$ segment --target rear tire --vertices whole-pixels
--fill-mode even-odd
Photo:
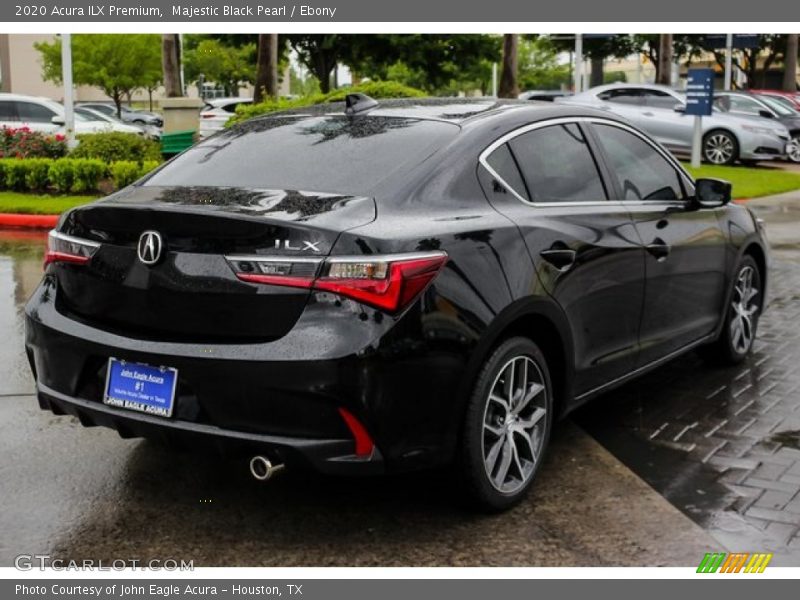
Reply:
[[[535,343],[526,338],[516,337],[507,340],[498,346],[484,364],[479,374],[467,406],[462,432],[462,448],[459,467],[466,494],[476,507],[487,512],[499,512],[510,508],[523,499],[531,486],[540,467],[548,444],[553,418],[553,398],[551,381],[545,358]]]
[[[713,130],[706,134],[703,139],[703,159],[710,163],[717,165],[731,165],[737,160],[739,153],[738,143],[734,135],[724,130]]]
[[[761,312],[762,290],[761,274],[755,260],[747,254],[742,259],[735,273],[732,292],[727,308],[721,333],[717,341],[699,349],[700,355],[709,363],[721,365],[734,365],[742,362],[750,352],[757,334],[758,320]]]
[[[796,133],[797,134],[793,134],[792,142],[787,153],[787,157],[790,162],[796,163],[800,163],[800,134]]]

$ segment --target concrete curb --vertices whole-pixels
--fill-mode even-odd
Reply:
[[[59,219],[60,215],[46,215],[22,214],[0,213],[0,227],[24,228],[35,229],[50,229],[55,227]]]

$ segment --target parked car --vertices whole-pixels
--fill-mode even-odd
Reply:
[[[47,98],[5,93],[0,93],[0,127],[16,128],[24,127],[45,133],[59,133],[64,131],[65,116],[64,107],[57,102]],[[75,130],[77,134],[105,132],[111,130],[112,126],[106,121],[88,117],[76,111],[75,116]],[[130,127],[131,132],[136,128]]]
[[[129,125],[116,118],[83,106],[74,106],[74,112],[77,118],[79,115],[87,120],[103,124],[106,131],[110,131],[124,133],[131,133],[144,136],[146,131],[140,127]]]
[[[800,163],[800,113],[793,109],[788,107],[773,97],[745,92],[729,92],[724,91],[715,93],[715,106],[722,111],[734,114],[741,114],[762,117],[775,120],[785,126],[789,131],[793,142],[787,150],[787,158],[793,162]]]
[[[454,465],[469,496],[486,510],[504,510],[522,498],[540,468],[554,421],[584,402],[695,348],[714,361],[740,363],[752,349],[768,278],[767,246],[758,220],[745,205],[730,204],[731,186],[722,180],[692,179],[672,155],[646,134],[610,112],[565,105],[468,99],[376,101],[355,93],[342,103],[265,116],[238,124],[190,148],[141,181],[100,201],[69,210],[49,235],[45,276],[26,306],[26,343],[41,408],[77,417],[81,424],[111,426],[124,437],[149,436],[226,449],[247,456],[253,477],[266,481],[281,468],[312,467],[327,473],[367,474]]]
[[[610,84],[593,88],[585,92],[569,97],[557,99],[557,101],[594,107],[624,117],[630,122],[646,131],[673,152],[683,155],[691,154],[694,118],[685,114],[685,95],[666,86],[639,84]],[[716,109],[712,115],[703,118],[703,138],[702,155],[705,160],[714,164],[732,164],[738,160],[749,162],[784,158],[791,142],[788,130],[781,124],[763,117],[722,113]]]
[[[135,110],[123,105],[121,108],[119,117],[122,121],[136,125],[143,126],[147,125],[159,128],[163,127],[163,120],[161,116],[155,113],[139,110]],[[101,102],[83,102],[78,105],[93,109],[108,115],[117,117],[117,108],[113,103]]]
[[[776,98],[785,103],[790,103],[795,110],[800,110],[800,91],[795,92],[791,92],[780,90],[758,89],[754,89],[750,92],[762,95],[767,95]]]
[[[239,105],[252,103],[252,98],[242,97],[230,97],[226,98],[219,98],[208,100],[200,113],[200,118],[199,135],[201,139],[209,136],[224,128],[225,124],[233,115]]]
[[[558,98],[560,98],[571,94],[571,92],[560,90],[533,90],[523,92],[518,95],[518,98],[522,100],[530,100],[551,102]]]

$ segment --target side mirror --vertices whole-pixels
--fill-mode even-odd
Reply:
[[[695,205],[701,208],[714,208],[723,206],[727,204],[731,201],[732,193],[732,186],[730,182],[724,180],[713,178],[700,178],[695,181],[695,192],[694,201]]]
[[[759,116],[764,118],[773,119],[775,118],[774,114],[767,110],[762,110],[764,109],[760,110],[759,111]]]
[[[51,120],[52,124],[56,125],[61,126],[65,125],[65,118],[57,115],[56,115],[51,118]]]
[[[685,113],[685,109],[686,110],[684,105],[680,103],[679,103],[675,105],[673,110],[678,113]]]

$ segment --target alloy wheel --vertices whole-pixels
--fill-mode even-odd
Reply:
[[[792,140],[787,149],[787,155],[790,161],[797,163],[800,163],[800,136],[795,136]]]
[[[746,353],[752,345],[755,333],[755,322],[759,308],[758,299],[759,290],[755,286],[753,281],[755,272],[752,266],[746,265],[739,272],[734,289],[731,305],[732,315],[730,323],[730,337],[732,345],[735,351],[740,354]]]
[[[733,159],[735,150],[734,143],[732,139],[727,134],[721,133],[715,133],[708,137],[705,142],[704,151],[706,159],[713,164],[727,164]]]
[[[548,391],[543,373],[534,360],[527,356],[517,356],[507,361],[493,382],[485,406],[483,420],[482,451],[486,473],[493,488],[505,494],[512,494],[526,485],[536,470],[537,464],[542,454],[545,435]]]

